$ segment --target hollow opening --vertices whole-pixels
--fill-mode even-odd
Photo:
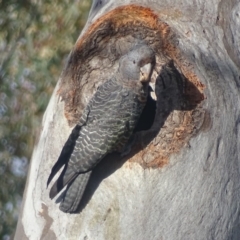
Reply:
[[[144,131],[149,130],[152,126],[153,125],[156,113],[156,101],[151,97],[150,93],[154,91],[152,89],[149,85],[149,89],[147,101],[145,106],[141,115],[138,123],[134,131],[135,132]]]
[[[168,163],[169,157],[172,154],[179,152],[182,147],[188,143],[190,138],[198,133],[201,127],[204,117],[204,112],[201,106],[201,103],[204,98],[202,93],[198,90],[197,86],[187,79],[176,66],[173,61],[170,61],[159,68],[161,69],[156,69],[155,79],[155,83],[153,87],[156,100],[152,99],[151,94],[153,90],[149,87],[149,94],[147,103],[143,111],[135,131],[136,139],[132,154],[131,161],[140,163],[144,167],[149,167],[156,168],[161,167]]]

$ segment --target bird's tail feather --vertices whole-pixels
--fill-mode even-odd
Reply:
[[[65,166],[59,177],[56,181],[51,188],[49,195],[52,200],[60,191],[78,175],[78,173],[74,171],[71,167],[68,167],[68,165],[65,165]]]
[[[83,174],[79,174],[76,178],[72,180],[72,182],[68,184],[65,194],[59,208],[60,208],[61,211],[70,213],[75,212],[78,208],[80,203],[87,184],[89,180],[91,173],[91,171],[90,171]]]

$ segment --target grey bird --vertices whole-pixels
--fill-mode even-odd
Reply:
[[[97,88],[96,92],[85,108],[79,121],[73,130],[64,146],[56,164],[53,167],[47,182],[47,186],[59,170],[65,164],[64,168],[59,177],[50,190],[50,198],[53,198],[67,185],[66,191],[61,200],[60,210],[64,212],[73,213],[77,210],[89,179],[93,168],[108,154],[115,151],[123,152],[137,124],[143,109],[146,103],[148,92],[148,84],[150,80],[155,63],[155,55],[153,50],[146,45],[142,44],[136,46],[119,60],[119,67],[116,75],[112,77]]]

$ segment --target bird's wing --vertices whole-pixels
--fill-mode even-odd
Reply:
[[[60,176],[50,191],[50,197],[53,198],[58,193],[80,173],[85,173],[92,170],[96,165],[107,153],[111,151],[113,145],[116,137],[116,130],[113,135],[111,132],[111,126],[109,126],[109,118],[114,118],[113,114],[111,114],[112,109],[114,109],[114,103],[118,103],[121,97],[121,87],[117,86],[113,80],[109,80],[99,87],[97,91],[85,109],[79,123],[73,130],[64,146],[56,164],[53,167],[47,182],[47,186],[49,184],[55,175],[64,164],[65,166]]]

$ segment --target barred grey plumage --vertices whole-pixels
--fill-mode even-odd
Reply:
[[[118,72],[115,76],[98,87],[96,92],[84,110],[79,122],[72,132],[62,151],[58,160],[52,169],[47,184],[49,184],[53,177],[64,164],[65,166],[60,176],[50,190],[50,198],[54,197],[68,184],[65,194],[60,205],[60,209],[64,212],[75,212],[80,202],[92,170],[107,154],[116,151],[121,152],[131,136],[141,114],[146,102],[148,91],[148,84],[150,80],[155,61],[155,56],[153,50],[145,45],[138,45],[131,51],[120,59]]]

